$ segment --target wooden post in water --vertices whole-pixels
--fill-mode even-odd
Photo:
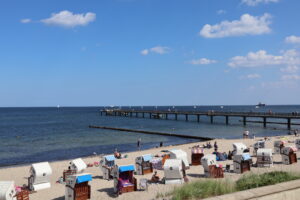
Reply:
[[[138,117],[138,113],[137,111],[135,116]]]
[[[149,113],[149,117],[151,120],[152,116],[151,112],[149,112]]]
[[[291,127],[291,118],[287,118],[287,127],[290,131]]]
[[[145,117],[145,113],[143,111],[142,115],[143,119]]]
[[[166,120],[168,120],[168,113],[166,113],[165,116]]]
[[[185,114],[186,120],[187,122],[188,120],[188,114]]]
[[[267,123],[266,117],[263,117],[263,123],[264,127],[266,127],[266,123]]]
[[[130,112],[130,117],[132,117],[132,112]]]
[[[213,122],[213,116],[211,114],[210,119],[212,125]]]
[[[197,122],[200,122],[200,116],[201,115],[197,114]]]
[[[243,116],[243,125],[246,126],[246,116]]]
[[[176,112],[175,115],[175,120],[179,119],[176,117],[178,117]]]
[[[226,125],[230,124],[229,123],[229,116],[227,115],[225,116],[226,120]]]

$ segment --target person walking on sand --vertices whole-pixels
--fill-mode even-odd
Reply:
[[[137,147],[140,152],[141,149],[141,138],[139,138],[137,142]]]

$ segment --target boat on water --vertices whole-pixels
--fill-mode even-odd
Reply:
[[[259,102],[256,106],[258,107],[262,107],[266,106],[266,104]]]

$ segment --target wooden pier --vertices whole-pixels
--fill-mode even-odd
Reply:
[[[96,126],[90,125],[89,128],[94,128],[110,130],[120,131],[127,132],[143,133],[144,134],[157,135],[168,136],[184,138],[193,139],[198,139],[202,141],[214,140],[213,139],[213,138],[197,136],[188,135],[178,134],[168,133],[152,131],[140,130],[129,129],[121,128],[110,127],[102,126]]]
[[[244,126],[246,126],[248,122],[253,122],[248,118],[261,118],[261,122],[255,121],[255,123],[262,123],[265,128],[269,124],[287,124],[287,129],[291,130],[291,125],[299,125],[296,123],[292,123],[292,120],[300,120],[300,113],[275,113],[269,112],[265,113],[259,112],[223,112],[209,111],[205,112],[189,111],[160,111],[154,110],[156,111],[150,110],[125,110],[113,109],[111,110],[101,110],[100,113],[101,115],[112,116],[136,117],[146,118],[148,115],[148,118],[159,119],[164,119],[168,120],[172,114],[174,120],[178,120],[178,115],[184,116],[185,121],[189,121],[189,116],[196,116],[197,122],[200,122],[201,116],[209,117],[211,123],[214,123],[214,117],[224,117],[226,126],[227,124],[228,126],[230,118],[235,117],[241,118],[241,121]],[[287,122],[279,122],[269,121],[269,119],[283,119]]]

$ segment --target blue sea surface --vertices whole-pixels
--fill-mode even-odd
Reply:
[[[192,135],[219,138],[240,138],[244,130],[249,130],[251,134],[258,136],[270,136],[287,134],[286,125],[267,124],[268,128],[263,128],[262,124],[249,123],[244,127],[240,121],[242,118],[230,118],[230,125],[225,125],[225,121],[224,117],[215,117],[212,125],[208,117],[201,117],[201,123],[196,123],[196,117],[191,116],[188,123],[185,120],[185,116],[179,116],[178,121],[172,120],[172,115],[169,120],[161,120],[145,118],[105,116],[100,116],[100,110],[105,107],[45,107],[41,108],[0,108],[0,166],[5,166],[23,164],[36,162],[69,159],[91,155],[95,152],[98,154],[106,153],[112,153],[116,147],[122,152],[125,152],[137,150],[136,142],[138,138],[142,138],[142,149],[157,147],[161,141],[166,145],[187,143],[196,141],[198,140],[145,134],[96,129],[92,129],[87,126],[94,125],[125,128],[136,129]],[[274,112],[283,113],[300,112],[300,106],[268,106],[257,108],[253,106],[171,106],[149,107],[145,106],[143,107],[122,107],[123,109],[148,110],[164,110],[193,111],[206,111],[211,110],[220,111],[243,112],[253,111],[254,112]],[[300,128],[298,125],[291,128]],[[296,120],[292,123],[300,123]],[[278,119],[273,119],[273,121],[278,121]]]

